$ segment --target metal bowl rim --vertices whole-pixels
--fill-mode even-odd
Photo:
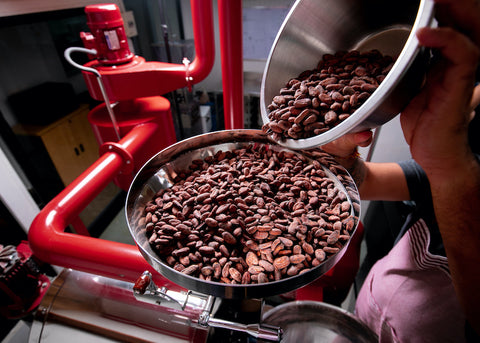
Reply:
[[[130,223],[129,203],[136,203],[137,197],[132,202],[131,198],[139,195],[141,189],[145,188],[145,182],[138,188],[136,182],[140,175],[145,172],[156,159],[161,155],[175,150],[179,147],[185,146],[186,148],[174,156],[178,156],[203,148],[188,146],[190,142],[196,140],[204,138],[220,137],[224,134],[249,134],[253,136],[247,141],[230,141],[222,143],[240,143],[244,144],[255,143],[268,144],[272,146],[276,146],[280,149],[289,150],[297,154],[303,154],[298,151],[293,151],[276,143],[260,130],[239,129],[237,130],[227,130],[219,131],[198,135],[178,142],[162,150],[147,161],[140,169],[135,176],[127,193],[125,211],[125,216],[129,231],[142,255],[151,266],[158,272],[171,281],[181,286],[194,290],[202,289],[206,287],[210,287],[214,288],[214,295],[229,293],[220,291],[229,289],[236,294],[232,297],[237,298],[239,293],[252,294],[267,293],[261,288],[269,288],[281,285],[285,286],[296,284],[300,287],[314,280],[307,277],[316,274],[322,267],[331,269],[343,256],[350,243],[351,239],[336,253],[317,266],[311,268],[308,272],[261,284],[229,284],[211,281],[201,280],[200,278],[189,275],[183,274],[175,270],[167,264],[148,245],[148,249],[141,245],[137,237],[136,229]],[[350,236],[352,236],[356,233],[360,219],[360,210],[353,209],[355,221],[355,227]],[[358,196],[358,205],[360,200],[358,192],[352,178],[351,183],[355,188],[356,195]],[[335,166],[340,166],[349,177],[351,177],[345,169],[335,162]],[[261,137],[264,141],[257,142],[252,139]],[[180,282],[176,277],[171,280],[170,275],[179,276]],[[147,179],[151,179],[155,175],[150,175]],[[316,276],[319,277],[327,271]],[[245,290],[241,293],[239,290]]]

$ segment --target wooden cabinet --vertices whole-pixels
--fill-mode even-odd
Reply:
[[[44,205],[94,163],[99,157],[99,147],[88,119],[89,105],[83,105],[70,114],[46,126],[18,125],[12,128],[17,137],[18,145],[17,154],[21,153],[24,161],[22,168],[32,184],[39,199],[38,201]],[[112,181],[82,212],[79,216],[85,226],[93,232],[102,232],[104,224],[109,222],[120,209],[114,200],[122,192]],[[115,206],[109,206],[114,202]]]
[[[65,117],[47,126],[40,126],[18,125],[12,129],[18,136],[38,137],[41,141],[51,160],[60,178],[65,186],[69,184],[93,163],[98,159],[98,145],[90,125],[87,118],[89,110],[87,105],[82,105],[76,110]]]

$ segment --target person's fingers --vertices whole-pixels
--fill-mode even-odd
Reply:
[[[431,92],[432,99],[429,99],[438,106],[442,105],[453,110],[452,105],[458,106],[458,99],[464,99],[467,101],[465,110],[469,105],[475,80],[475,73],[477,68],[480,55],[480,49],[473,44],[469,39],[450,28],[422,28],[417,31],[417,36],[421,45],[431,48],[439,50],[443,59],[442,64],[443,72],[434,71],[436,75],[427,82],[431,88],[435,88],[435,92]]]
[[[472,97],[470,104],[470,108],[473,112],[480,104],[480,85],[478,85],[474,88],[473,92]]]
[[[433,28],[425,27],[419,29],[416,34],[420,44],[430,48],[439,49],[443,57],[452,63],[454,67],[463,66],[461,67],[466,67],[468,75],[475,74],[476,68],[479,58],[479,47],[476,47],[467,37],[462,35],[450,28]]]
[[[460,31],[470,37],[470,38],[476,45],[480,47],[480,2],[477,0],[466,0],[462,1],[456,0],[434,0],[436,4],[435,13],[440,26],[449,26]]]
[[[352,133],[346,134],[342,136],[334,141],[322,146],[322,150],[323,150],[335,156],[340,157],[345,157],[349,156],[356,151],[357,146],[366,147],[371,143],[372,139],[372,132],[369,130],[356,133]]]
[[[370,145],[372,141],[373,137],[373,134],[371,130],[366,130],[368,131],[364,131],[357,133],[356,132],[353,136],[353,139],[356,144],[357,145],[361,147],[366,147]]]
[[[458,143],[462,145],[466,139],[465,130],[470,119],[471,106],[472,100],[476,101],[473,95],[475,76],[480,54],[480,49],[469,38],[449,27],[423,28],[417,31],[417,35],[420,45],[437,50],[439,58],[432,65],[433,67],[429,70],[426,82],[419,94],[414,98],[402,112],[400,120],[405,139],[410,148],[413,157],[422,167],[432,169],[438,167],[438,160],[452,160],[452,156],[455,156]],[[440,153],[442,157],[438,159]]]
[[[435,66],[429,71],[426,83],[419,95],[415,97],[403,111],[401,117],[402,128],[407,142],[410,146],[421,118],[426,119],[421,113],[430,113],[428,121],[424,121],[424,126],[421,131],[441,123],[442,127],[456,127],[463,121],[462,117],[449,115],[460,111],[467,115],[466,111],[470,112],[470,101],[475,80],[474,77],[478,62],[479,50],[468,38],[450,28],[422,28],[417,31],[418,42],[424,46],[435,49],[440,53],[441,59],[437,61]]]

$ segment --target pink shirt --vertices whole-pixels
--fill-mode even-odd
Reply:
[[[430,233],[424,221],[419,219],[408,231],[386,256],[377,262],[370,271],[359,293],[356,304],[356,315],[374,330],[379,337],[379,342],[404,342],[433,343],[450,342],[461,343],[465,342],[465,317],[456,296],[450,276],[446,257],[431,254],[428,250],[430,239]]]

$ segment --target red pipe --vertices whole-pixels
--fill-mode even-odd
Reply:
[[[211,0],[205,1],[191,0],[192,20],[195,48],[195,57],[191,64],[189,73],[195,83],[199,82],[208,76],[214,64],[215,58],[215,46],[213,20],[213,10]]]
[[[33,252],[40,260],[55,265],[122,280],[130,282],[134,282],[145,270],[151,271],[157,280],[164,284],[169,282],[153,270],[140,253],[136,246],[65,232],[65,229],[98,194],[125,168],[126,164],[121,155],[114,152],[106,152],[101,157],[45,206],[33,221],[29,231],[29,243]],[[148,123],[135,126],[118,144],[134,157],[140,147],[155,137],[159,129],[158,124]]]
[[[242,22],[242,1],[238,0],[218,0],[220,47],[221,56],[224,109],[224,115],[225,129],[244,129],[244,110],[243,87],[243,45]]]
[[[212,0],[191,0],[192,20],[195,48],[195,57],[187,69],[184,64],[178,64],[158,62],[146,62],[143,57],[135,56],[131,62],[114,66],[103,65],[97,60],[89,62],[84,66],[96,69],[101,75],[106,90],[111,101],[119,101],[145,97],[162,95],[177,89],[192,85],[201,81],[211,72],[215,59],[215,55]],[[99,87],[96,75],[82,70],[83,75],[91,96],[98,100],[103,100],[103,96]]]

